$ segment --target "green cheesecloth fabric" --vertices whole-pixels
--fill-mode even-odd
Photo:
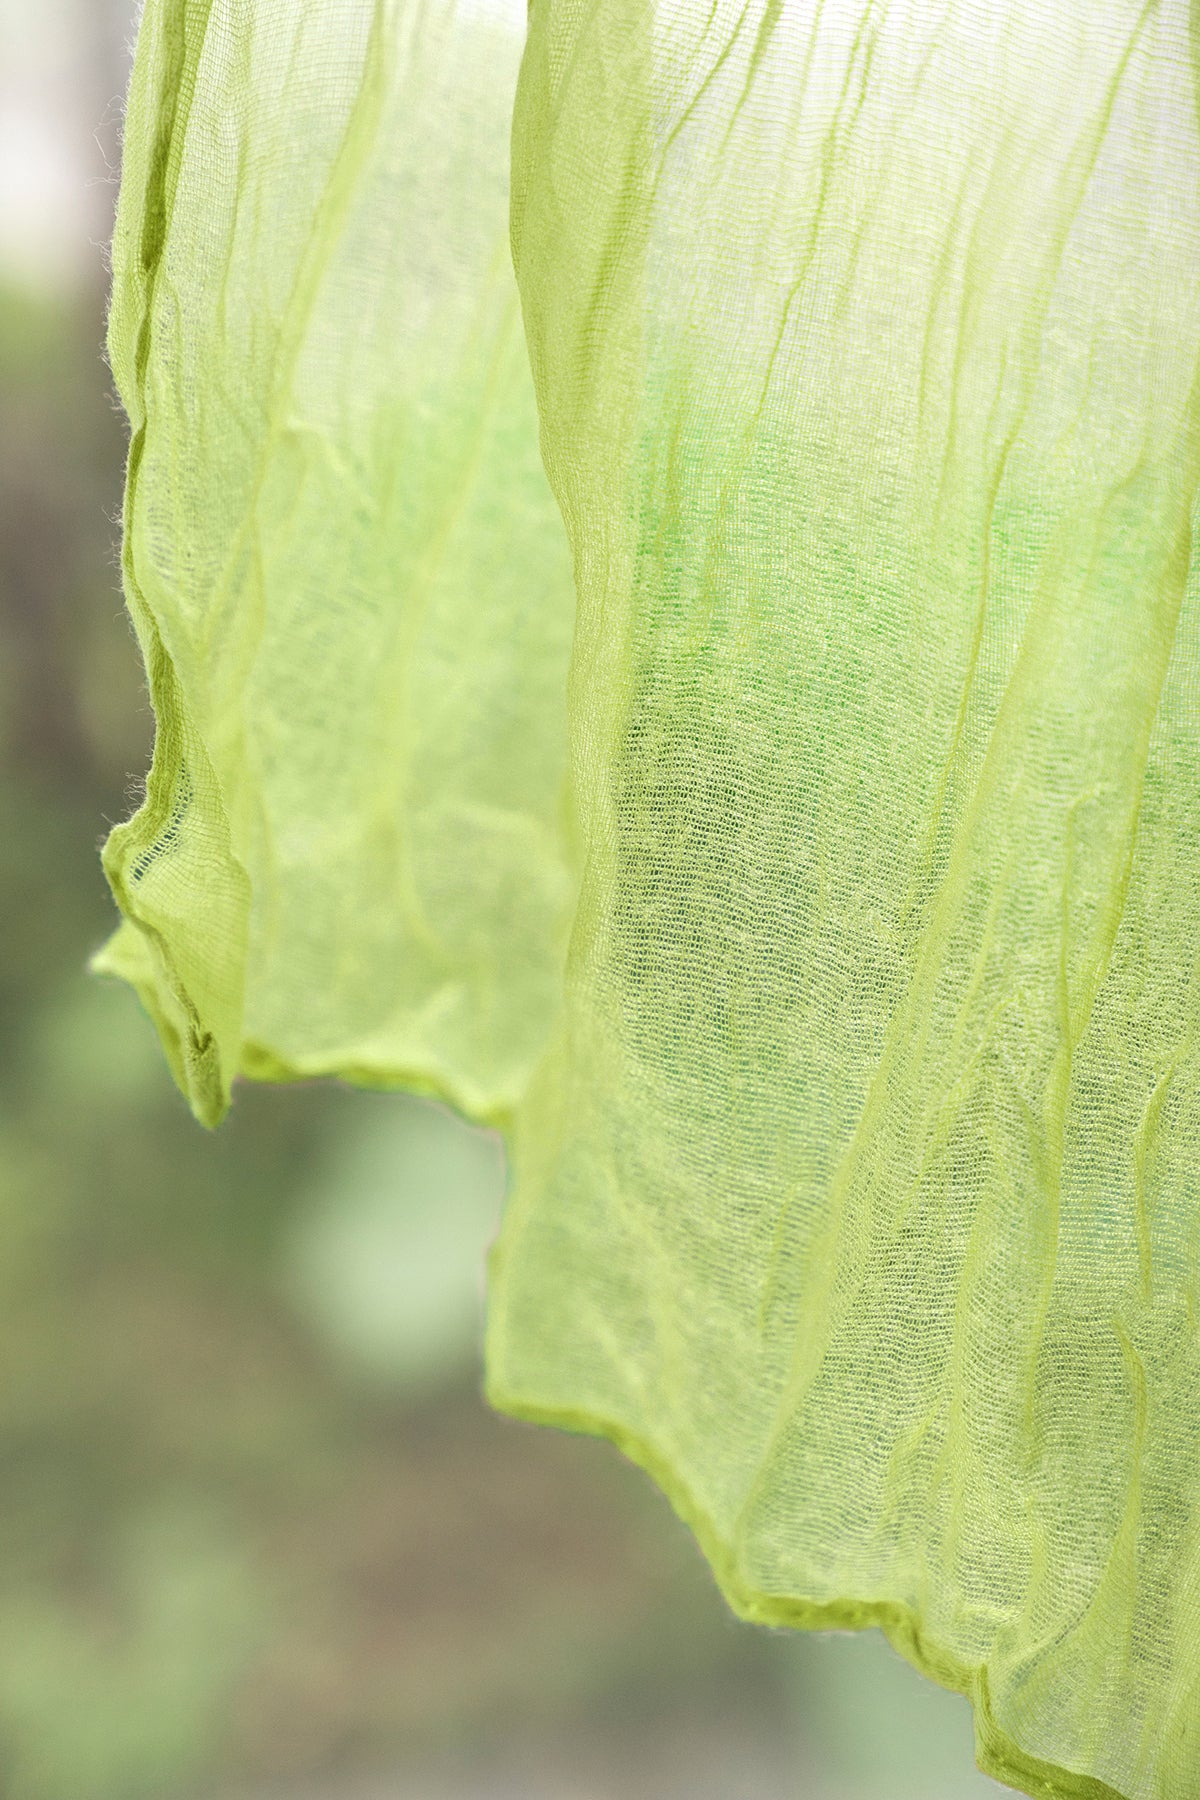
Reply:
[[[432,1091],[507,1132],[513,1185],[490,1271],[487,1392],[504,1411],[607,1435],[650,1471],[697,1534],[733,1607],[773,1625],[880,1626],[921,1669],[972,1697],[981,1767],[1032,1795],[1196,1800],[1200,1775],[1200,582],[1191,546],[1200,477],[1200,6],[1187,0],[534,0],[527,27],[521,0],[148,0],[138,42],[114,260],[112,361],[132,426],[123,568],[159,725],[145,803],[104,852],[124,922],[97,964],[136,983],[198,1117],[216,1123],[235,1079],[330,1075]]]

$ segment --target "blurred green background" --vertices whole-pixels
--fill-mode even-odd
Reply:
[[[335,1088],[241,1090],[231,1123],[210,1137],[193,1124],[167,1076],[152,1029],[130,994],[84,973],[114,919],[96,855],[100,838],[135,805],[152,732],[138,659],[123,613],[114,556],[124,438],[102,353],[106,265],[133,0],[0,0],[0,1001],[0,1795],[3,1800],[465,1800],[695,1797],[699,1800],[978,1800],[997,1789],[974,1771],[967,1704],[921,1683],[875,1635],[812,1639],[752,1630],[728,1616],[692,1543],[646,1480],[608,1447],[495,1419],[478,1399],[482,1261],[503,1197],[499,1143],[426,1103]]]

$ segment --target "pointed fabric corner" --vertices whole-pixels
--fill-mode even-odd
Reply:
[[[123,554],[126,594],[143,647],[158,727],[145,805],[109,838],[104,865],[126,922],[98,964],[138,988],[197,1116],[216,1123],[240,1074],[279,1080],[326,1075],[441,1094],[477,1118],[504,1118],[523,1090],[559,995],[571,890],[563,836],[566,682],[574,595],[566,536],[539,458],[535,406],[508,243],[508,132],[525,19],[520,0],[498,5],[320,4],[147,0],[137,44],[114,258],[110,356],[131,424]]]
[[[524,7],[403,0],[148,0],[138,45],[116,247],[111,351],[132,427],[124,558],[159,726],[145,807],[109,841],[105,865],[126,921],[100,962],[139,988],[199,1116],[215,1121],[236,1077],[341,1076],[432,1091],[509,1128],[515,1183],[490,1271],[487,1392],[505,1411],[610,1437],[651,1473],[698,1536],[733,1607],[770,1625],[880,1627],[921,1670],[972,1697],[981,1767],[1046,1800],[1193,1800],[1200,1783],[1200,1058],[1200,585],[1193,550],[1200,458],[1200,141],[1190,0],[534,0],[514,106]]]

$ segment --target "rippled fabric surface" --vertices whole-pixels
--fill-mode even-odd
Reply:
[[[507,1411],[609,1435],[649,1468],[696,1531],[735,1608],[778,1625],[880,1625],[920,1667],[974,1699],[981,1765],[1031,1794],[1150,1800],[1200,1796],[1200,594],[1193,550],[1200,454],[1200,168],[1195,29],[1183,0],[534,0],[512,127],[512,243],[547,470],[575,563],[574,643],[562,531],[540,483],[533,416],[499,237],[517,32],[492,14],[354,3],[159,5],[143,27],[118,254],[117,367],[134,423],[125,563],[161,722],[147,808],[109,844],[108,866],[130,921],[108,958],[139,981],[167,1027],[199,1111],[215,1117],[233,1075],[334,1070],[431,1086],[478,1115],[511,1118],[514,1188],[490,1273],[488,1392]]]
[[[478,1116],[504,1115],[522,1090],[558,997],[571,891],[562,845],[566,678],[574,603],[567,541],[539,459],[535,408],[508,245],[508,136],[524,17],[512,6],[149,0],[138,43],[114,261],[113,366],[132,425],[124,552],[127,595],[144,646],[159,727],[146,805],[108,841],[105,866],[129,922],[101,961],[136,981],[157,1016],[197,1113],[215,1122],[238,1072],[277,1078],[331,1073],[436,1088]]]

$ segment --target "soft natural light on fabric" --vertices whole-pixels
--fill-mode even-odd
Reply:
[[[1188,1800],[1200,1790],[1200,1238],[1200,590],[1192,548],[1200,459],[1200,168],[1194,27],[1184,0],[534,0],[515,100],[523,11],[362,0],[150,0],[139,40],[116,251],[113,360],[133,427],[124,566],[160,725],[146,806],[110,839],[105,862],[127,921],[101,961],[139,985],[198,1115],[215,1123],[237,1076],[340,1075],[431,1090],[507,1130],[514,1182],[490,1276],[487,1391],[505,1411],[610,1436],[653,1474],[694,1529],[734,1607],[774,1625],[880,1625],[920,1668],[973,1698],[981,1766],[1033,1795]]]
[[[215,1121],[238,1071],[280,1077],[330,1073],[441,1090],[477,1116],[509,1110],[523,1088],[557,1001],[571,890],[559,833],[565,760],[565,685],[573,607],[569,552],[538,455],[536,415],[507,243],[507,141],[522,28],[520,9],[347,5],[172,4],[147,6],[131,95],[116,246],[111,356],[133,426],[125,548],[129,602],[145,648],[160,731],[146,807],[110,840],[105,863],[129,921],[103,960],[138,983],[162,1027],[199,1116]]]

